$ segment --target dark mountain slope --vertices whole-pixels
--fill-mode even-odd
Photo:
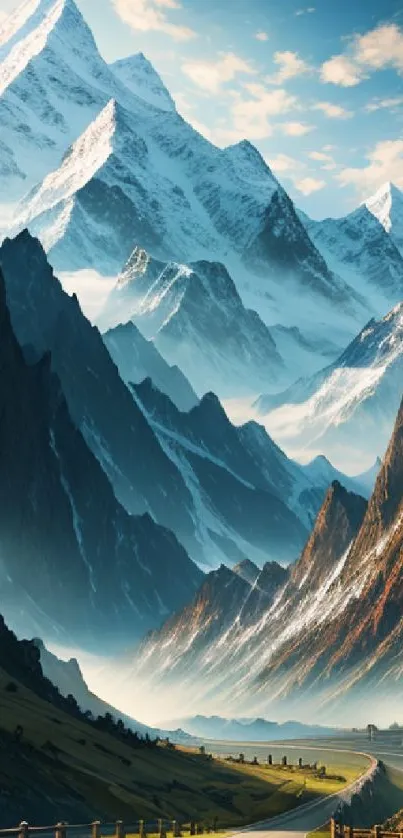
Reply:
[[[4,284],[0,275],[0,537],[3,610],[20,629],[85,645],[119,645],[124,642],[128,632],[138,634],[157,623],[180,603],[184,603],[200,581],[201,575],[171,532],[157,525],[150,516],[130,517],[118,503],[105,474],[72,421],[49,355],[30,365],[26,362],[12,329],[5,299]]]

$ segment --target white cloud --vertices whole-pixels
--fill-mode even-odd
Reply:
[[[356,36],[354,40],[354,55],[355,59],[358,63],[375,69],[379,69],[387,67],[393,67],[403,73],[403,31],[395,24],[386,24],[378,27],[363,35]]]
[[[351,40],[347,53],[334,56],[323,64],[321,70],[322,81],[347,87],[354,86],[367,77],[369,72],[389,68],[395,69],[399,74],[403,75],[403,31],[394,22],[378,26],[364,34],[355,35]]]
[[[265,157],[266,161],[271,169],[276,173],[282,174],[283,173],[293,173],[299,169],[304,168],[304,164],[300,161],[283,153],[279,153],[274,157]]]
[[[332,158],[327,154],[323,152],[315,151],[313,151],[308,154],[309,158],[316,161],[323,162],[329,162]]]
[[[309,176],[293,182],[296,189],[306,196],[308,196],[313,193],[322,189],[326,186],[326,182],[324,180],[320,180]]]
[[[295,189],[306,196],[322,189],[327,185],[325,180],[319,179],[310,174],[307,163],[300,159],[294,158],[284,153],[279,153],[273,157],[267,156],[266,161],[276,175],[292,183]]]
[[[370,113],[371,112],[375,112],[381,109],[387,109],[393,111],[403,105],[403,96],[395,96],[397,97],[385,98],[377,98],[368,103],[365,107],[365,110]]]
[[[323,151],[313,151],[308,154],[308,156],[310,159],[320,164],[322,169],[330,171],[336,169],[337,165],[333,157],[329,154]]]
[[[246,61],[233,53],[229,53],[224,55],[215,61],[200,60],[188,61],[184,62],[181,67],[182,71],[191,79],[193,83],[203,89],[212,93],[217,93],[222,88],[223,84],[230,82],[239,74],[247,74],[251,75],[255,73],[254,68]]]
[[[163,32],[178,41],[186,41],[196,36],[196,32],[188,27],[175,22],[171,22],[168,16],[170,11],[178,11],[182,8],[181,4],[175,0],[113,0],[113,6],[119,17],[133,29],[141,31],[158,31]]]
[[[269,37],[267,33],[263,31],[260,31],[255,34],[255,39],[262,42],[267,42],[269,39]]]
[[[290,51],[278,51],[274,53],[273,61],[280,68],[275,74],[266,78],[266,81],[271,84],[276,84],[280,85],[290,79],[308,72],[311,68],[305,60],[299,57],[298,53]]]
[[[294,121],[290,122],[282,123],[280,127],[285,135],[297,137],[305,135],[315,129],[315,126],[308,124]]]
[[[390,181],[403,188],[403,139],[389,140],[379,142],[366,156],[368,162],[366,166],[354,168],[352,167],[344,169],[335,177],[342,186],[354,186],[361,197],[365,197],[377,189],[384,183]]]
[[[317,102],[311,109],[323,112],[327,117],[334,119],[345,119],[350,117],[353,115],[351,111],[348,111],[341,106],[337,105],[325,101],[323,102]]]
[[[316,8],[314,7],[308,7],[306,8],[302,8],[298,10],[295,12],[295,16],[302,16],[302,15],[314,13],[316,10]]]
[[[320,71],[321,79],[323,82],[346,87],[351,87],[360,83],[364,76],[362,69],[358,67],[356,63],[346,56],[342,55],[337,55],[323,63]]]
[[[245,137],[252,140],[263,139],[271,135],[273,127],[270,121],[271,117],[286,113],[297,106],[296,98],[283,89],[269,90],[264,85],[257,83],[246,83],[243,88],[250,94],[250,98],[245,98],[242,94],[234,93],[234,102],[231,108],[234,128],[240,138]]]

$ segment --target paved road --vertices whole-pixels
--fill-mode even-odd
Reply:
[[[233,838],[284,838],[303,838],[309,832],[316,829],[328,821],[341,801],[355,790],[363,778],[361,777],[341,792],[326,797],[317,801],[305,804],[290,812],[285,813],[269,820],[252,825],[236,832]],[[301,750],[301,745],[291,745],[287,743],[287,747],[283,747],[283,751]],[[375,756],[363,776],[370,775],[376,764]],[[315,748],[311,746],[306,748],[307,751],[316,751],[323,754],[324,748]],[[329,752],[342,754],[344,749],[336,748]],[[360,759],[365,755],[360,751]],[[403,768],[403,757],[401,757]]]

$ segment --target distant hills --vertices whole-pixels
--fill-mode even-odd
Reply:
[[[315,725],[305,725],[295,721],[288,721],[280,724],[260,718],[254,719],[227,719],[217,716],[204,716],[199,715],[192,717],[187,717],[166,723],[168,727],[182,726],[194,735],[202,739],[208,739],[238,742],[267,742],[313,737],[343,735],[340,729]]]

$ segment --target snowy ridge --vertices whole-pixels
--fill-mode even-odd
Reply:
[[[36,215],[51,210],[60,202],[72,198],[74,194],[86,184],[105,163],[113,150],[113,138],[116,127],[116,102],[112,98],[105,107],[71,148],[64,158],[60,168],[48,175],[37,190],[30,196],[28,213],[24,216],[23,223],[28,223]],[[17,219],[16,225],[21,226]]]
[[[367,466],[371,466],[375,455],[382,456],[389,438],[400,401],[403,366],[403,302],[378,321],[370,321],[335,363],[309,379],[301,380],[282,394],[274,398],[262,396],[256,404],[257,410],[264,418],[264,425],[276,440],[295,455],[303,452],[315,454],[321,451],[340,467],[360,467],[361,456]],[[351,460],[355,448],[360,454],[360,461]]]
[[[149,250],[159,259],[183,264],[208,259],[223,263],[233,278],[246,309],[258,311],[266,325],[277,324],[302,330],[307,365],[316,370],[330,351],[332,359],[370,315],[367,304],[344,282],[330,270],[306,233],[292,203],[257,150],[247,140],[223,150],[212,145],[180,117],[161,79],[141,53],[107,66],[99,54],[95,42],[73,0],[43,0],[38,4],[30,3],[8,26],[7,42],[9,53],[29,39],[28,64],[13,62],[22,68],[0,99],[0,119],[5,125],[1,173],[8,201],[40,182],[19,208],[13,233],[26,224],[45,244],[54,268],[63,272],[93,269],[106,276],[117,275],[136,244]],[[91,143],[84,142],[97,129],[99,114],[113,98],[117,104],[112,152],[105,161],[101,153],[97,164]],[[67,181],[68,159],[79,164],[80,177]],[[292,346],[288,345],[288,381],[292,380]],[[297,294],[299,306],[291,305],[287,286]],[[313,340],[312,323],[321,324],[321,334]],[[333,326],[333,351],[328,341],[329,325]],[[78,147],[84,158],[77,160]],[[76,141],[88,129],[89,135]]]
[[[377,218],[384,228],[387,233],[391,233],[392,225],[391,213],[392,207],[392,184],[388,183],[382,185],[374,195],[365,202],[365,204],[369,211]]]
[[[26,35],[22,40],[18,40],[10,50],[2,62],[0,68],[0,96],[7,88],[27,66],[30,61],[42,51],[55,24],[59,19],[63,11],[66,0],[55,0],[57,1],[49,6],[49,11],[38,26]]]
[[[338,219],[328,218],[322,221],[313,221],[303,213],[299,213],[300,217],[313,241],[332,269],[340,274],[359,293],[369,300],[374,312],[382,313],[403,298],[403,258],[393,238],[389,236],[377,217],[370,210],[369,205],[363,205],[343,218]]]

